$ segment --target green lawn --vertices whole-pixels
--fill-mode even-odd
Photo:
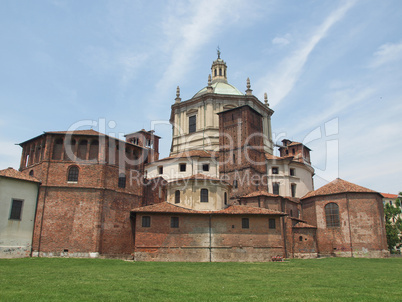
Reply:
[[[129,262],[118,260],[86,259],[67,259],[29,258],[25,259],[0,259],[0,301],[41,301],[45,300],[82,301],[155,301],[159,300],[168,301],[268,301],[398,301],[402,301],[402,258],[384,259],[360,259],[336,258],[305,260],[292,260],[280,263],[173,263]]]

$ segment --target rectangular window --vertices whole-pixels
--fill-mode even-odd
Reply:
[[[276,229],[276,223],[275,219],[269,219],[269,229]]]
[[[291,193],[292,197],[296,197],[296,184],[291,184]]]
[[[242,228],[244,229],[248,229],[249,227],[249,218],[242,218]]]
[[[201,189],[200,198],[201,200],[199,201],[204,202],[208,202],[208,189]]]
[[[189,133],[192,133],[196,132],[196,116],[194,115],[195,116],[190,116],[189,119]]]
[[[163,166],[159,166],[158,168],[158,172],[159,174],[163,174]]]
[[[290,168],[290,176],[295,176],[295,169],[294,168]]]
[[[279,183],[274,183],[272,184],[273,188],[273,194],[278,195],[279,195],[279,185],[280,187]]]
[[[209,164],[204,164],[202,165],[202,169],[204,172],[208,172],[209,170]]]
[[[278,167],[272,167],[272,174],[278,174],[279,170]]]
[[[21,200],[13,199],[12,202],[11,210],[10,215],[10,220],[21,220],[22,207],[23,201]]]
[[[150,227],[150,216],[142,216],[142,227]]]
[[[179,171],[181,172],[185,172],[186,170],[186,163],[182,163],[180,164],[179,165]]]
[[[179,217],[171,217],[171,228],[179,228]]]
[[[238,185],[237,180],[234,180],[233,182],[233,186],[234,188],[238,188]]]

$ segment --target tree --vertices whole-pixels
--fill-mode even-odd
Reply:
[[[396,199],[394,207],[388,203],[384,205],[385,223],[388,248],[391,253],[395,253],[397,249],[394,249],[402,244],[402,222],[401,197]],[[400,192],[398,196],[402,196],[402,192]]]

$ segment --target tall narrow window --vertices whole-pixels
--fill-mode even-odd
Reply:
[[[158,169],[158,174],[163,174],[163,166],[159,166]]]
[[[296,184],[291,184],[291,193],[292,197],[296,197]]]
[[[79,172],[78,167],[76,166],[72,166],[68,171],[68,176],[67,181],[72,182],[78,182]]]
[[[179,228],[179,217],[171,217],[171,228]]]
[[[150,216],[142,216],[142,227],[150,227],[151,220],[150,222]]]
[[[194,115],[195,116],[190,116],[189,119],[189,133],[194,133],[196,130],[196,116]]]
[[[99,141],[97,140],[93,140],[90,144],[89,155],[89,159],[96,160],[98,160],[99,146]]]
[[[279,183],[274,183],[272,184],[273,188],[273,194],[278,195],[279,195],[279,187],[280,187]]]
[[[248,229],[249,227],[249,218],[242,218],[242,228],[244,229]]]
[[[60,138],[55,141],[53,149],[52,159],[56,160],[60,160],[62,157],[63,141],[64,140]]]
[[[180,190],[176,190],[175,193],[175,202],[176,204],[180,203]]]
[[[275,219],[269,219],[269,229],[276,229],[276,223]]]
[[[201,189],[200,198],[201,198],[201,202],[208,202],[208,189]]]
[[[295,176],[295,169],[294,168],[290,168],[290,176]]]
[[[21,216],[22,210],[23,201],[21,200],[19,200],[13,199],[12,202],[11,210],[9,219],[12,220],[21,220]]]
[[[326,225],[329,228],[335,227],[339,227],[340,226],[339,213],[339,206],[335,203],[327,203],[329,204],[325,205]]]
[[[219,76],[222,76],[222,70],[223,69],[219,68]]]
[[[224,204],[227,205],[227,194],[225,191],[224,196]]]
[[[233,186],[236,190],[238,188],[238,184],[237,180],[234,180],[233,182]]]
[[[124,173],[120,173],[119,175],[118,182],[118,187],[121,188],[125,188],[126,186],[126,177]]]
[[[88,141],[86,140],[81,140],[78,145],[78,149],[77,156],[82,160],[86,160],[87,153],[87,149]]]

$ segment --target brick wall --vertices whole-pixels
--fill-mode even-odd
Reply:
[[[270,217],[262,215],[196,215],[158,214],[154,213],[146,214],[142,213],[136,215],[135,222],[136,229],[135,242],[135,260],[140,261],[200,261],[204,262],[215,261],[270,261],[271,257],[284,254],[281,225],[278,217]],[[151,216],[151,227],[142,227],[142,216]],[[170,221],[172,216],[179,217],[179,228],[171,228]],[[276,218],[276,229],[268,229],[268,218]],[[242,229],[242,218],[249,218],[249,229]]]
[[[329,255],[344,256],[381,257],[386,256],[387,250],[382,202],[380,195],[373,193],[348,193],[346,194],[340,194],[314,197],[303,201],[303,216],[309,223],[317,226],[317,246],[319,254]],[[327,227],[324,206],[330,202],[335,203],[339,206],[340,227]]]
[[[236,180],[238,187],[234,186],[230,197],[237,198],[257,190],[261,188],[266,172],[265,155],[264,153],[263,140],[262,116],[258,113],[248,106],[242,106],[219,114],[219,129],[220,135],[219,142],[220,146],[219,153],[219,163],[220,175],[225,177],[232,186]]]

